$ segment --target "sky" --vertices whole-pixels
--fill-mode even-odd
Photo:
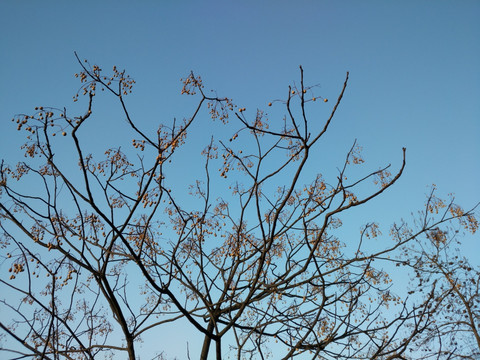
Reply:
[[[148,128],[159,122],[187,116],[194,102],[179,96],[181,85],[179,80],[191,71],[202,76],[205,86],[249,109],[264,108],[269,101],[285,98],[289,84],[299,83],[299,65],[303,66],[306,82],[320,85],[315,91],[324,98],[336,99],[348,70],[351,75],[346,93],[328,136],[323,144],[318,166],[337,166],[355,139],[363,148],[363,154],[372,171],[391,162],[393,169],[400,167],[402,146],[407,148],[407,167],[400,181],[385,197],[371,205],[359,217],[366,219],[372,217],[391,222],[421,208],[432,183],[436,184],[441,197],[453,192],[458,203],[468,209],[480,201],[479,181],[480,177],[480,21],[480,1],[459,1],[260,1],[88,1],[77,2],[24,0],[0,2],[0,155],[12,161],[19,159],[18,147],[24,138],[10,121],[15,114],[32,112],[39,105],[80,109],[81,105],[71,100],[80,85],[73,75],[80,69],[74,55],[75,50],[81,58],[108,69],[115,65],[126,70],[136,81],[134,93],[127,98],[127,104],[142,127]],[[101,140],[92,135],[92,148],[124,141],[123,134],[107,122],[97,124]],[[209,140],[209,126],[196,127],[191,142]],[[465,253],[480,251],[479,238],[466,237]],[[332,101],[313,111],[313,116],[324,117],[333,105]],[[185,156],[178,165],[184,170],[193,166]],[[118,115],[103,108],[101,115],[107,118]]]

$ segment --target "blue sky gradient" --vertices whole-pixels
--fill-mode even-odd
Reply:
[[[158,123],[188,116],[196,100],[180,96],[181,80],[192,70],[203,77],[206,87],[250,110],[261,108],[272,111],[272,116],[282,114],[280,107],[267,108],[267,102],[286,97],[289,84],[299,82],[299,65],[304,66],[306,83],[319,84],[315,91],[319,95],[334,100],[341,89],[346,71],[350,71],[350,81],[341,106],[328,135],[320,148],[319,168],[311,171],[334,171],[336,166],[341,166],[345,155],[355,139],[363,146],[367,169],[374,170],[391,162],[394,170],[401,165],[402,146],[407,148],[407,169],[395,188],[354,216],[358,222],[380,219],[386,225],[421,208],[432,183],[436,184],[442,197],[454,192],[458,202],[466,208],[474,206],[480,199],[479,181],[480,173],[480,1],[459,1],[210,1],[34,1],[25,1],[1,1],[0,6],[0,155],[13,163],[24,156],[17,150],[24,138],[10,121],[16,113],[32,113],[35,106],[66,107],[76,112],[84,108],[85,102],[73,103],[72,97],[81,85],[73,75],[80,70],[74,52],[105,69],[124,68],[136,81],[133,94],[125,99],[141,128],[155,130]],[[91,148],[100,150],[107,144],[131,143],[131,138],[106,121],[98,122],[99,137],[92,136]],[[206,112],[198,119],[204,123],[194,128],[188,139],[199,146],[208,142],[211,130]],[[99,118],[111,119],[121,113],[100,96]],[[322,124],[334,101],[312,108],[311,118]],[[167,354],[182,356],[185,342],[172,336]],[[471,254],[480,251],[479,238],[466,237],[465,252]],[[188,163],[189,155],[179,154],[179,173],[197,165]],[[354,225],[353,232],[358,233],[358,225]]]

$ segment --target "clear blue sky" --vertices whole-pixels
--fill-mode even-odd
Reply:
[[[364,149],[364,156],[373,169],[391,162],[396,169],[400,163],[402,146],[407,147],[407,168],[404,177],[387,196],[370,207],[371,214],[381,214],[387,221],[409,216],[410,212],[421,208],[428,185],[436,183],[442,196],[453,191],[461,205],[469,207],[480,201],[480,1],[209,1],[4,1],[0,3],[0,153],[2,158],[17,158],[15,152],[22,139],[10,122],[14,114],[31,112],[36,105],[73,106],[72,97],[80,84],[72,75],[79,70],[73,51],[108,70],[114,65],[126,69],[137,82],[134,94],[126,99],[143,127],[153,118],[166,120],[188,115],[183,106],[185,99],[179,100],[180,79],[193,70],[202,76],[206,86],[248,108],[264,107],[269,100],[285,97],[287,86],[298,79],[298,65],[303,64],[307,83],[320,84],[319,94],[334,99],[341,87],[346,71],[350,71],[349,87],[326,144],[326,149],[347,149],[356,138]],[[104,129],[105,138],[112,142],[122,138],[114,129]],[[476,251],[480,250],[477,237],[476,245],[470,238],[466,248]],[[327,157],[345,156],[332,151],[325,151]],[[200,127],[198,137],[206,136]]]

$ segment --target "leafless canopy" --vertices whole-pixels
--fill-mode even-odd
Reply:
[[[359,146],[354,142],[332,182],[318,172],[318,144],[323,140],[346,91],[349,73],[334,103],[313,94],[318,88],[305,85],[301,66],[299,84],[288,88],[286,99],[267,104],[285,111],[284,119],[269,120],[265,111],[252,112],[233,104],[232,99],[208,96],[200,77],[190,74],[183,82],[182,93],[199,99],[193,113],[183,121],[160,125],[154,134],[141,128],[124,101],[135,81],[114,66],[112,74],[106,76],[99,66],[80,61],[81,92],[87,97],[85,114],[72,117],[66,109],[38,107],[33,115],[19,115],[14,118],[19,130],[26,130],[29,139],[23,148],[27,159],[13,167],[1,162],[0,215],[2,257],[1,278],[1,358],[76,359],[96,359],[116,355],[134,360],[140,356],[139,339],[148,332],[164,333],[174,321],[185,321],[204,338],[203,347],[183,355],[202,359],[223,357],[261,359],[273,354],[274,358],[347,359],[397,359],[418,358],[415,351],[431,340],[442,344],[433,346],[427,356],[437,359],[461,355],[454,343],[442,341],[462,329],[476,337],[478,346],[469,356],[478,356],[479,279],[465,276],[469,291],[453,275],[470,267],[467,262],[452,264],[424,244],[436,244],[435,251],[447,250],[446,226],[475,232],[478,224],[473,212],[437,198],[433,190],[415,228],[403,223],[392,225],[389,236],[383,236],[376,222],[365,224],[357,238],[343,239],[337,235],[343,215],[381,195],[397,181],[404,171],[406,150],[401,151],[394,172],[389,165],[350,177],[351,168],[363,166]],[[95,129],[94,99],[103,90],[118,100],[134,142],[106,150],[104,158],[90,154],[87,129]],[[188,197],[175,187],[176,179],[169,175],[182,148],[204,109],[225,129],[206,142],[203,152],[204,170],[196,175]],[[397,265],[424,280],[423,292],[411,296],[393,291],[388,269]],[[310,120],[307,109],[314,106],[330,107],[329,116]],[[61,161],[59,154],[71,151],[76,168]],[[457,309],[443,325],[436,315],[453,308]],[[378,237],[374,251],[369,242]],[[457,323],[457,311],[461,312],[462,323]],[[426,272],[433,263],[436,272]]]

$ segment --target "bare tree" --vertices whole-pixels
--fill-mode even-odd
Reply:
[[[406,352],[430,325],[437,294],[435,287],[414,302],[391,291],[391,279],[386,270],[402,249],[452,221],[476,230],[477,224],[472,212],[463,210],[439,217],[427,211],[422,224],[412,229],[405,224],[392,226],[389,237],[382,236],[377,223],[366,223],[357,239],[343,240],[336,235],[342,224],[343,215],[383,194],[399,179],[405,167],[405,148],[401,154],[398,168],[392,176],[389,165],[369,171],[351,169],[364,163],[356,142],[346,152],[345,160],[333,178],[319,173],[308,179],[310,171],[318,167],[318,145],[326,134],[346,90],[349,73],[326,119],[309,121],[308,108],[328,100],[313,94],[318,88],[305,85],[301,66],[299,84],[288,88],[286,99],[267,104],[285,107],[285,118],[271,121],[262,109],[252,113],[234,105],[231,99],[206,95],[201,78],[191,73],[183,82],[182,93],[199,98],[193,113],[183,121],[160,125],[155,133],[141,129],[126,107],[125,96],[131,92],[134,80],[114,66],[112,75],[105,75],[99,66],[80,61],[81,91],[88,98],[85,114],[72,117],[66,109],[39,107],[33,115],[19,115],[14,118],[20,130],[26,130],[29,138],[23,149],[28,160],[11,167],[2,162],[0,217],[2,233],[1,243],[8,253],[3,261],[11,273],[1,272],[2,313],[13,320],[1,320],[3,354],[18,358],[67,359],[88,359],[126,354],[130,360],[139,357],[137,342],[147,332],[160,331],[181,318],[204,337],[203,347],[191,355],[200,359],[230,357],[264,359],[272,352],[276,358],[368,359],[406,359]],[[195,175],[189,198],[175,187],[177,179],[169,177],[177,156],[204,108],[225,128],[204,145],[204,172]],[[106,149],[103,161],[89,152],[88,135],[97,128],[93,101],[102,89],[118,100],[133,138],[132,147]],[[73,151],[77,169],[62,161],[58,154]],[[374,251],[365,243],[380,235],[383,241]]]
[[[420,349],[421,359],[478,359],[480,355],[480,267],[474,265],[465,257],[461,255],[459,237],[460,229],[455,227],[449,227],[441,229],[437,227],[426,233],[426,241],[421,241],[406,249],[406,253],[410,254],[409,261],[403,262],[414,270],[414,275],[411,292],[422,292],[426,289],[434,289],[433,293],[435,298],[431,312],[433,313],[424,333],[415,342],[416,348]],[[450,215],[463,216],[463,210],[454,204],[453,200],[445,202],[432,196],[430,201],[435,203],[435,209],[442,212],[444,217]],[[467,214],[467,219],[463,221],[463,227],[474,233],[478,226],[477,219]],[[433,206],[429,211],[434,211]]]

